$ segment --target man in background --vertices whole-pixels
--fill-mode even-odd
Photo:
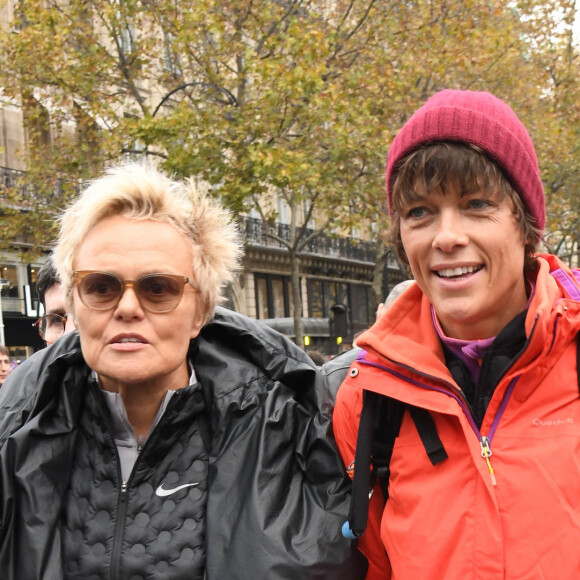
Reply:
[[[75,325],[70,314],[67,309],[64,290],[59,281],[51,258],[49,257],[39,271],[36,283],[37,293],[44,310],[44,314],[35,324],[36,327],[42,339],[49,345],[55,341],[61,336],[75,329]]]
[[[326,361],[326,357],[323,353],[319,351],[314,349],[311,349],[306,351],[306,352],[315,364],[320,367],[320,366],[324,365]]]

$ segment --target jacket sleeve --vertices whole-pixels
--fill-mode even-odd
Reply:
[[[362,390],[347,383],[343,383],[337,394],[333,418],[334,433],[345,466],[350,466],[354,461],[359,422],[362,405]],[[369,517],[366,532],[358,541],[358,546],[361,552],[367,557],[369,564],[366,580],[391,580],[391,570],[390,563],[380,536],[380,527],[384,506],[384,501],[379,484],[374,489],[369,506]]]
[[[321,371],[325,378],[334,401],[336,399],[336,395],[339,388],[346,376],[351,364],[355,361],[357,356],[361,349],[356,347],[351,349],[324,363],[321,368]]]
[[[78,334],[75,332],[61,338],[52,345],[35,353],[10,373],[0,389],[0,448],[1,450],[7,438],[29,420],[30,416],[36,412],[51,400],[51,386],[43,392],[42,385],[47,382],[51,365],[55,371],[60,368],[61,372],[70,362],[79,360],[81,356]]]
[[[75,343],[75,339],[67,340],[63,337],[54,349],[45,349],[29,358],[9,375],[9,379],[0,390],[0,528],[0,568],[3,580],[27,578],[62,578],[61,559],[51,556],[60,553],[59,517],[62,501],[68,491],[68,478],[61,475],[70,473],[77,431],[75,419],[82,405],[84,385],[89,369],[80,364],[80,348],[67,348]]]
[[[331,430],[331,397],[320,373],[304,352],[278,334],[253,322],[240,320],[232,314],[203,331],[193,363],[200,383],[213,394],[212,447],[210,455],[210,479],[207,512],[207,573],[209,579],[234,578],[249,578],[253,580],[288,579],[313,580],[323,578],[338,580],[363,580],[367,569],[366,560],[350,541],[342,537],[341,528],[347,518],[350,495],[350,482],[346,476]]]

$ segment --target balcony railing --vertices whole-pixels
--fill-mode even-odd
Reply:
[[[55,179],[50,191],[44,190],[40,192],[27,180],[25,171],[4,167],[0,167],[0,196],[3,190],[10,189],[17,189],[21,196],[22,202],[25,207],[27,202],[33,202],[43,204],[55,204],[64,198],[64,180],[60,178]],[[75,183],[75,188],[80,191],[79,187]]]
[[[0,167],[0,184],[5,188],[11,188],[24,185],[22,182],[25,172],[23,171],[4,167]]]
[[[316,255],[353,260],[361,262],[374,263],[376,258],[375,244],[347,237],[330,236],[326,234],[321,234],[310,241],[302,254]],[[243,225],[245,240],[248,245],[276,248],[285,248],[285,246],[268,234],[273,234],[286,241],[290,242],[290,226],[286,224],[265,222],[257,218],[245,217],[243,221]],[[39,201],[50,203],[63,196],[62,182],[60,180],[56,182],[50,194],[45,193],[39,194],[31,184],[26,182],[26,172],[0,166],[0,196],[3,189],[14,188],[20,188],[23,198],[32,201]],[[313,230],[309,228],[304,232],[307,236],[312,234]]]
[[[374,263],[376,258],[375,244],[352,238],[329,236],[324,233],[311,240],[302,254],[318,255],[326,257],[332,257]],[[273,238],[269,233],[289,242],[290,238],[290,226],[286,224],[265,222],[256,218],[244,217],[243,222],[245,241],[248,245],[276,248],[285,248],[284,244]],[[313,229],[306,229],[305,235],[313,234]]]

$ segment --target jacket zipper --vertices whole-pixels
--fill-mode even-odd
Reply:
[[[495,477],[495,473],[491,464],[490,458],[492,453],[489,443],[489,438],[483,435],[480,440],[481,452],[482,456],[486,461],[492,484],[492,485],[496,486],[497,482]]]
[[[488,436],[482,436],[480,439],[481,455],[486,462],[490,476],[493,487],[497,485],[497,481],[495,476],[495,472],[491,464],[490,458],[492,454],[490,445],[501,418],[517,382],[519,378],[519,376],[511,381],[507,388],[499,408],[492,422]],[[530,333],[516,358],[521,357],[528,345],[537,325],[538,315],[536,315]],[[507,368],[499,378],[498,382],[504,377],[507,372]],[[552,343],[555,340],[555,329]],[[555,328],[557,328],[557,319],[556,324]]]
[[[492,423],[488,436],[483,435],[475,422],[468,403],[463,396],[459,393],[454,385],[436,377],[422,373],[406,365],[403,365],[391,359],[387,359],[395,365],[412,372],[413,374],[431,379],[442,384],[441,388],[428,385],[418,380],[413,379],[383,365],[362,359],[361,358],[360,363],[379,368],[405,381],[425,389],[440,392],[455,399],[458,403],[478,439],[481,451],[481,456],[485,461],[490,476],[490,480],[493,486],[497,486],[497,481],[494,470],[491,463],[490,457],[492,456],[491,441],[510,398],[519,376],[515,377],[510,383],[507,388],[499,408]],[[538,316],[537,315],[529,335],[517,358],[524,352],[527,347],[536,327]]]
[[[132,482],[135,469],[142,454],[158,425],[156,425],[143,445],[138,441],[138,455],[128,480],[122,482],[117,501],[117,512],[112,550],[111,563],[111,580],[124,580],[121,575],[120,570],[122,551],[122,546],[124,535],[126,518],[128,506],[128,490]],[[118,473],[119,480],[122,479],[120,459],[114,439],[111,437],[117,457]]]
[[[126,515],[127,515],[128,491],[133,479],[135,469],[143,452],[148,446],[164,417],[161,417],[148,436],[144,443],[139,442],[137,447],[138,455],[133,466],[131,473],[127,481],[123,481],[120,489],[117,504],[117,513],[112,551],[111,564],[111,580],[124,580],[121,575],[120,571],[120,567],[122,552],[122,544],[124,535]],[[109,431],[112,447],[117,457],[118,480],[122,480],[121,464],[116,444],[113,437]],[[174,403],[175,398],[172,398],[165,409],[164,416]]]
[[[117,515],[116,519],[111,562],[111,580],[121,580],[120,571],[120,564],[125,523],[127,508],[127,496],[128,484],[125,480],[121,485],[117,505]]]

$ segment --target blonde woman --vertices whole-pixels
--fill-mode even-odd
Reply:
[[[327,433],[329,425],[328,394],[308,357],[282,336],[232,312],[216,308],[226,284],[233,279],[242,253],[237,233],[228,213],[200,191],[194,182],[176,182],[149,166],[129,165],[111,170],[91,184],[63,216],[54,259],[77,329],[26,362],[12,378],[9,391],[0,400],[0,457],[2,473],[0,564],[3,580],[29,578],[197,578],[202,579],[357,578],[355,553],[339,535],[339,522],[347,510],[348,484],[341,473],[340,458]]]

